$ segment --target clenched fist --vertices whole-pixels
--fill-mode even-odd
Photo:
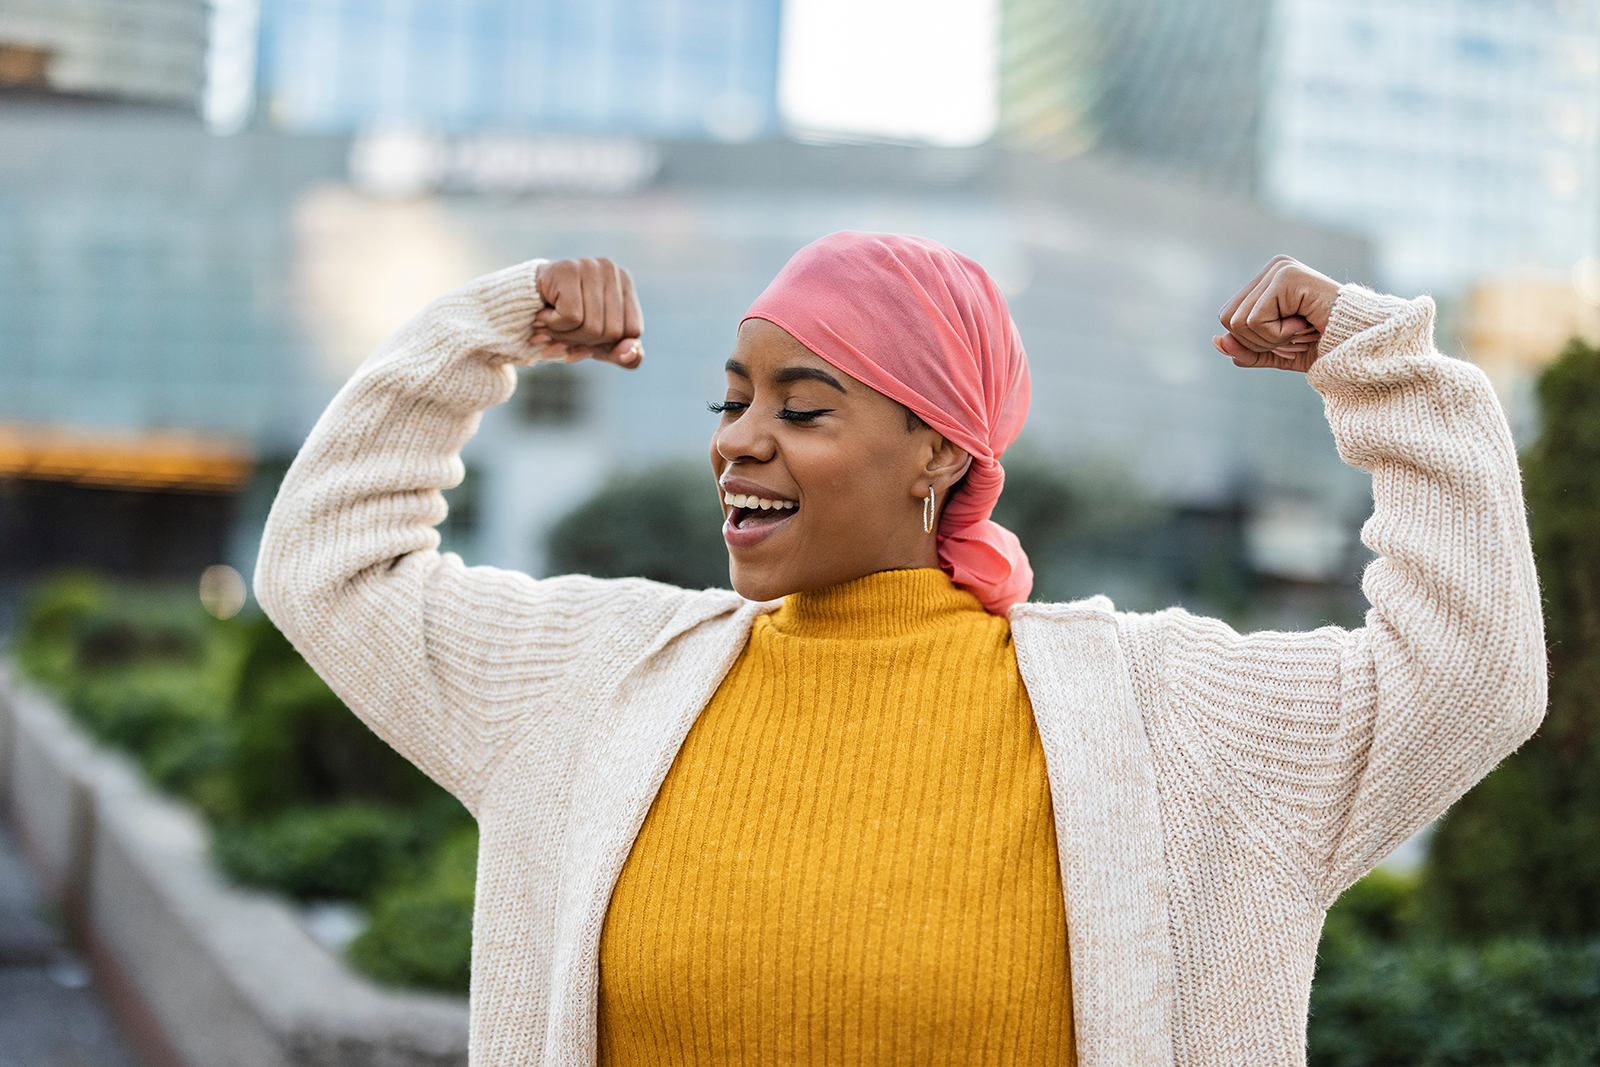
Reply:
[[[1212,340],[1215,347],[1240,367],[1270,367],[1306,372],[1319,355],[1318,347],[1338,294],[1339,283],[1285,255],[1274,257],[1221,311],[1219,318],[1227,333]]]
[[[630,274],[608,259],[557,260],[539,267],[536,284],[545,306],[534,316],[532,342],[545,345],[544,358],[574,362],[587,358],[611,362],[630,370],[639,366],[644,354],[640,339],[642,332],[642,313]]]

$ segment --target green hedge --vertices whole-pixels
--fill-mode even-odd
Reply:
[[[366,972],[384,981],[405,985],[465,990],[468,985],[478,837],[476,827],[462,827],[438,844],[430,861],[415,880],[395,885],[375,898],[369,928],[350,945],[350,957]]]
[[[1392,944],[1373,942],[1334,958],[1323,955],[1313,989],[1308,1037],[1311,1067],[1575,1067],[1600,1063],[1600,943],[1564,945],[1533,940],[1506,940],[1479,946],[1438,943]]]
[[[1441,940],[1437,918],[1428,913],[1433,903],[1416,878],[1400,877],[1379,869],[1348,890],[1329,913],[1320,944],[1308,1032],[1310,1067],[1575,1067],[1600,1063],[1600,942],[1500,938],[1477,945]]]
[[[274,889],[301,899],[342,899],[364,903],[373,921],[349,958],[375,977],[404,984],[465,991],[470,952],[473,826],[464,809],[356,719],[265,617],[217,621],[200,611],[191,593],[115,584],[80,574],[63,576],[40,587],[25,605],[13,653],[22,671],[56,693],[76,719],[94,736],[135,756],[155,784],[194,803],[212,822],[214,856],[222,869],[241,882]],[[397,915],[426,913],[451,936],[408,931]]]

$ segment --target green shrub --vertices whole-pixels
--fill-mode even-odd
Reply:
[[[76,718],[98,739],[132,753],[159,786],[195,801],[208,810],[226,806],[225,766],[230,750],[230,704],[237,661],[237,631],[204,615],[190,598],[157,588],[115,587],[91,576],[75,573],[40,586],[26,604],[15,656],[26,673],[56,691]]]
[[[408,813],[358,801],[330,805],[289,809],[267,819],[221,826],[214,835],[213,850],[220,867],[242,882],[268,887],[302,899],[330,898],[363,899],[416,855],[419,846],[416,820]]]
[[[1344,892],[1327,915],[1319,948],[1319,975],[1329,966],[1338,966],[1347,958],[1358,958],[1372,943],[1393,944],[1409,937],[1416,928],[1416,879],[1392,873],[1381,868],[1373,871]]]
[[[229,724],[226,698],[204,676],[204,667],[196,664],[161,664],[89,674],[68,690],[67,703],[74,713],[99,739],[135,754],[154,783],[172,792],[189,797],[224,769],[229,756]]]
[[[245,652],[234,699],[235,733],[229,772],[237,792],[239,814],[245,818],[263,818],[292,807],[358,798],[389,806],[432,805],[445,802],[449,795],[354,716],[269,620],[262,615],[243,626]]]
[[[373,902],[374,927],[352,959],[381,979],[464,990],[470,940],[475,830],[462,805],[391,749],[353,715],[264,616],[220,622],[203,615],[189,590],[144,589],[71,574],[41,585],[27,603],[14,648],[24,672],[59,694],[74,716],[98,739],[132,753],[155,783],[196,803],[212,822],[214,859],[233,878],[303,899],[346,899]]]
[[[23,603],[22,621],[15,645],[15,657],[23,672],[48,687],[70,687],[87,672],[132,667],[155,663],[194,663],[204,655],[208,619],[190,597],[180,597],[171,588],[116,586],[92,574],[70,571],[36,587]]]
[[[386,888],[374,897],[369,927],[350,945],[349,956],[358,967],[379,980],[396,984],[465,992],[469,984],[472,923],[478,838],[476,827],[463,827],[440,843],[421,877]]]
[[[1600,1062],[1600,945],[1563,946],[1532,940],[1511,940],[1476,946],[1433,943],[1389,944],[1374,941],[1319,976],[1312,992],[1308,1038],[1310,1067],[1576,1067]]]

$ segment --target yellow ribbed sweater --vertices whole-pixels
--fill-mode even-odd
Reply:
[[[610,901],[600,942],[599,1061],[602,1067],[675,1064],[1057,1065],[1074,1063],[1067,929],[1045,760],[1005,619],[990,615],[936,569],[885,571],[823,591],[796,595],[754,625],[748,645],[687,736],[630,852]]]

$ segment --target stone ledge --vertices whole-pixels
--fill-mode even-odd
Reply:
[[[355,974],[308,935],[291,907],[278,897],[228,884],[209,863],[209,831],[193,810],[153,791],[128,759],[95,745],[55,704],[13,681],[0,667],[0,809],[95,962],[114,1004],[136,1031],[157,1030],[140,1041],[150,1059],[181,1067],[457,1067],[467,1062],[467,1006],[465,998],[390,990]]]

